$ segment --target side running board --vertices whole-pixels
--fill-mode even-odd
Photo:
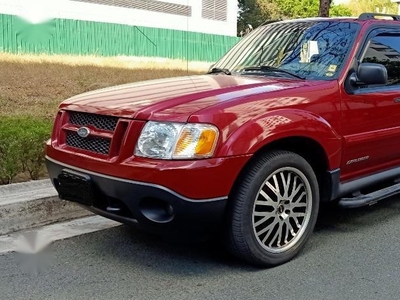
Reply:
[[[339,206],[347,208],[355,208],[374,204],[381,200],[395,195],[400,193],[400,183],[398,183],[380,190],[378,190],[368,194],[363,194],[352,197],[346,198],[341,198],[339,201]]]

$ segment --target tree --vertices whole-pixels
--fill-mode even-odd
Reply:
[[[316,17],[318,14],[318,0],[273,0],[278,6],[281,13],[283,19],[303,18],[310,17]]]
[[[331,2],[330,0],[319,0],[319,9],[318,16],[323,17],[329,17],[329,13]]]
[[[239,13],[237,26],[238,32],[246,30],[248,23],[254,28],[265,22],[270,20],[315,17],[319,15],[320,5],[321,0],[239,0]],[[342,5],[333,5],[330,0],[325,0],[330,3],[330,11],[332,16],[350,16],[351,12],[348,8]]]
[[[353,15],[352,12],[347,6],[343,5],[332,5],[329,12],[330,16],[334,17],[347,16],[349,17]]]
[[[275,1],[265,0],[239,0],[239,14],[237,24],[238,32],[243,31],[248,28],[248,24],[252,25],[254,28],[258,26],[266,21],[280,19],[281,17],[278,6],[276,5]]]

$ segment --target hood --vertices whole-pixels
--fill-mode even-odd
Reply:
[[[246,96],[297,88],[314,85],[307,81],[259,77],[230,76],[222,75],[199,75],[147,81],[117,86],[94,91],[75,96],[63,102],[60,107],[62,109],[109,115],[146,120],[158,120],[167,119],[171,121],[186,121],[191,114],[210,107]]]

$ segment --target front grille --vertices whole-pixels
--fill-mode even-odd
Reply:
[[[118,121],[117,117],[93,114],[77,112],[71,112],[70,115],[69,123],[72,124],[81,126],[85,126],[89,125],[93,126],[98,129],[112,131],[114,131],[116,127]]]
[[[66,144],[71,147],[82,149],[106,155],[110,154],[109,153],[110,148],[111,140],[110,140],[106,138],[89,136],[89,137],[84,138],[80,137],[76,132],[67,131],[69,132],[66,132]]]

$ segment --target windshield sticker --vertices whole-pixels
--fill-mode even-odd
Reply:
[[[337,65],[331,64],[328,69],[328,72],[335,72],[337,68]]]
[[[327,72],[325,75],[325,76],[330,77],[334,76],[334,72]]]

